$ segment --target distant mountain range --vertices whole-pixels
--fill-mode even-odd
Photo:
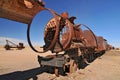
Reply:
[[[23,40],[18,39],[14,38],[2,37],[0,37],[0,45],[5,45],[6,44],[6,40],[8,40],[16,44],[19,44],[17,43],[21,42],[25,44],[27,43]]]

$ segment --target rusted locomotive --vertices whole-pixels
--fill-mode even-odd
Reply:
[[[59,73],[59,70],[63,69],[62,70],[63,72],[67,72],[66,71],[71,73],[76,71],[82,61],[86,63],[92,62],[100,53],[103,54],[108,48],[108,44],[105,39],[101,36],[99,36],[95,35],[91,29],[87,26],[83,24],[78,24],[80,25],[75,24],[74,21],[75,17],[74,16],[69,18],[68,15],[69,14],[64,14],[60,15],[58,14],[54,11],[50,9],[46,8],[42,5],[42,6],[37,3],[36,0],[28,0],[30,4],[32,6],[27,6],[26,2],[27,0],[12,0],[10,4],[12,4],[12,6],[8,5],[8,2],[11,0],[1,0],[0,3],[1,4],[5,4],[0,6],[1,8],[0,7],[1,12],[0,13],[0,17],[9,19],[24,23],[28,24],[27,35],[28,42],[30,46],[34,51],[38,53],[42,53],[46,52],[50,50],[52,53],[56,53],[56,54],[51,56],[51,55],[44,57],[39,56],[38,59],[40,63],[41,66],[50,66],[54,67],[55,73],[58,77]],[[34,17],[38,12],[42,11],[45,10],[49,12],[49,13],[53,15],[53,17],[49,20],[44,29],[44,43],[43,48],[39,51],[36,49],[34,47],[31,42],[30,33],[32,21]],[[8,13],[9,11],[9,15]]]
[[[45,45],[43,45],[43,49],[40,51],[36,50],[32,44],[30,40],[30,26],[29,24],[27,33],[28,41],[28,42],[33,50],[39,53],[43,53],[49,50],[53,53],[56,53],[56,55],[52,56],[54,55],[50,56],[51,55],[44,57],[39,57],[39,61],[41,66],[50,66],[54,67],[55,71],[55,73],[58,77],[59,72],[59,68],[62,68],[63,72],[66,72],[66,70],[71,73],[76,71],[79,66],[79,64],[81,61],[81,60],[86,63],[90,63],[91,62],[97,57],[102,54],[107,50],[108,46],[107,46],[108,44],[106,40],[101,36],[96,36],[91,29],[87,26],[83,24],[80,24],[78,25],[74,23],[75,16],[68,18],[67,12],[67,14],[61,15],[58,14],[52,10],[48,9],[45,10],[47,10],[53,14],[54,16],[53,18],[49,20],[45,27],[44,32],[44,39]],[[62,51],[62,55],[61,53]]]

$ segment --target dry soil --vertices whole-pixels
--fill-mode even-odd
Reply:
[[[78,69],[75,73],[69,74],[65,76],[60,75],[59,77],[56,77],[55,74],[51,73],[49,73],[49,68],[41,68],[38,61],[38,55],[43,56],[45,56],[51,54],[50,52],[45,53],[41,54],[39,54],[31,50],[31,48],[27,47],[24,49],[20,50],[14,49],[10,50],[6,50],[2,47],[0,47],[0,80],[120,80],[120,51],[113,50],[109,51],[108,51],[103,55],[95,60],[83,69]]]

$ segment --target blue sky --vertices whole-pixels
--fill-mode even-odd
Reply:
[[[107,38],[108,43],[116,47],[120,47],[120,34],[119,36],[120,28],[120,0],[43,0],[45,3],[45,7],[53,9],[55,11],[60,14],[67,11],[69,14],[69,16],[76,16],[77,18],[75,21],[76,24],[80,24],[81,23],[85,24],[90,27],[97,36],[103,36],[106,40]],[[27,25],[25,24],[0,18],[0,36],[3,37],[17,38],[18,39],[27,41],[26,35]],[[34,34],[32,34],[32,40],[37,43],[42,41],[43,31],[45,25],[47,20],[49,16],[49,14],[47,13],[43,15],[41,17],[41,13],[38,13],[34,19],[33,24],[33,30]]]

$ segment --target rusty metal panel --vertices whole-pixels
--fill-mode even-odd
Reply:
[[[85,29],[83,36],[84,34],[84,38],[88,41],[87,42],[86,46],[89,47],[96,47],[96,41],[94,35],[90,32],[92,31],[86,30]]]
[[[4,18],[20,22],[28,24],[32,21],[33,17],[40,11],[43,10],[43,7],[41,6],[36,2],[34,1],[36,0],[0,0],[0,17],[3,18]]]
[[[110,50],[115,48],[111,45],[107,43],[107,46],[106,50]]]
[[[103,37],[102,36],[98,36],[97,39],[98,47],[98,51],[106,50],[107,46],[107,44]]]
[[[74,27],[73,30],[74,28],[74,33],[71,34],[74,34],[73,39],[74,41],[81,42],[83,33],[82,29],[79,27]]]

